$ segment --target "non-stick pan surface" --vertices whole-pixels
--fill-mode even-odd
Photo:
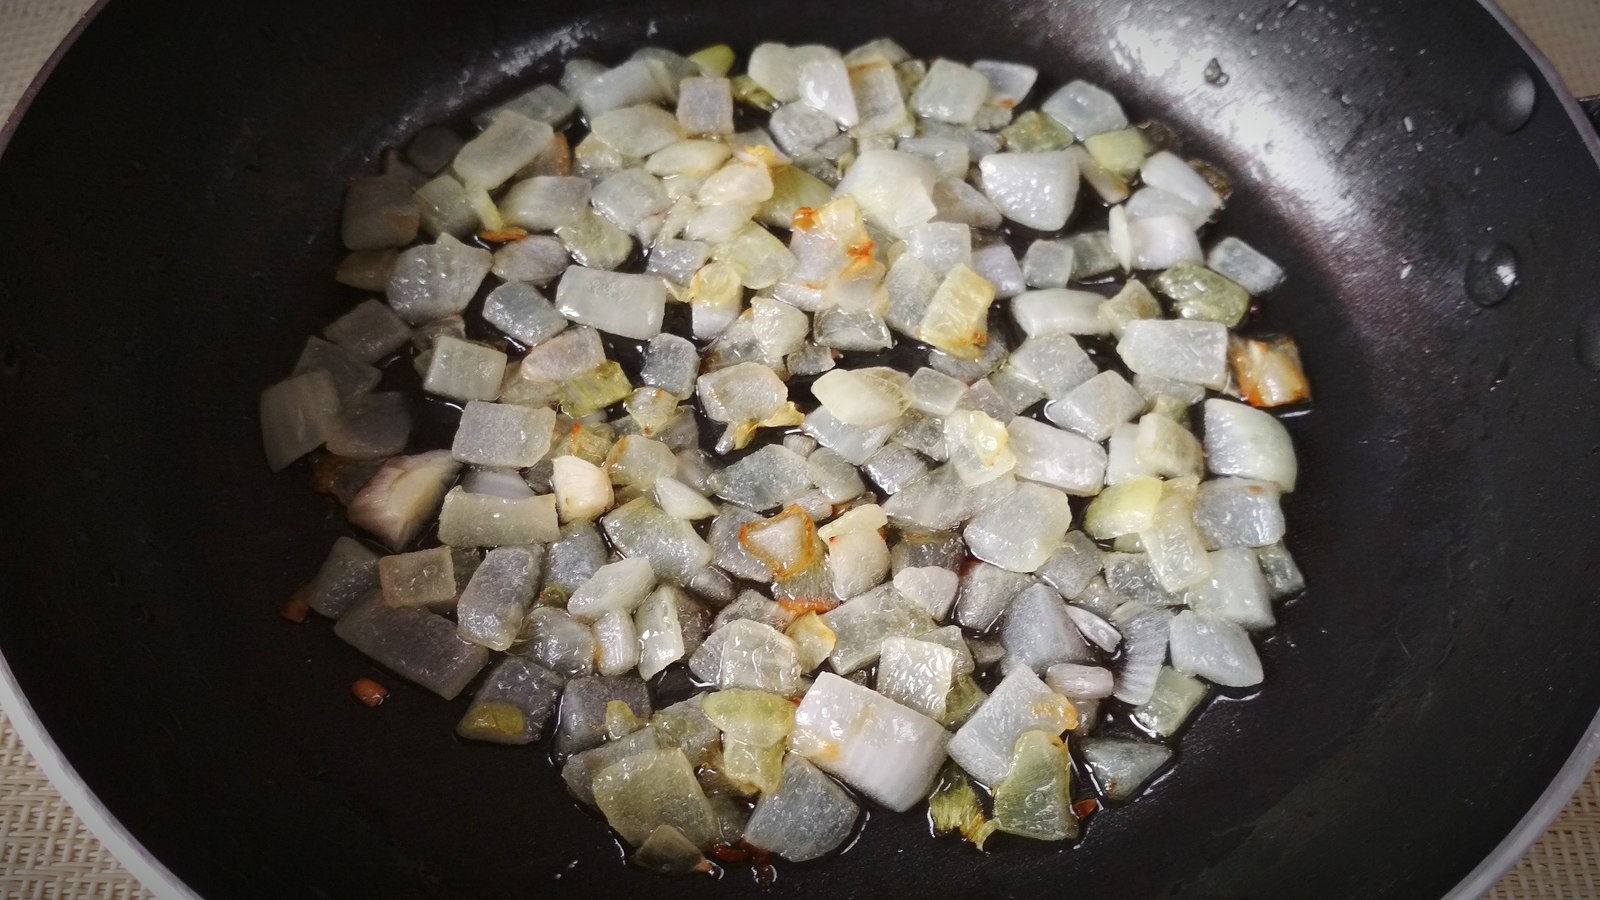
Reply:
[[[645,40],[685,50],[714,41],[853,42],[890,34],[919,54],[1018,59],[1040,66],[1047,86],[1080,75],[1112,87],[1138,117],[1162,119],[1239,182],[1225,226],[1287,265],[1292,278],[1265,301],[1264,322],[1299,336],[1318,393],[1315,413],[1292,421],[1305,478],[1290,502],[1292,545],[1313,585],[1261,647],[1268,678],[1257,698],[1214,702],[1187,736],[1176,771],[1132,807],[1097,816],[1080,846],[978,855],[929,838],[920,818],[878,813],[842,860],[782,867],[770,896],[1156,897],[1417,897],[1443,894],[1501,839],[1547,785],[1600,708],[1596,582],[1600,385],[1575,359],[1573,337],[1600,284],[1600,169],[1559,97],[1493,16],[1469,1],[879,2],[308,3],[236,4],[111,2],[52,73],[0,159],[0,464],[7,474],[0,537],[0,650],[67,759],[123,824],[182,879],[206,897],[745,896],[754,889],[746,872],[712,882],[660,880],[625,869],[604,827],[569,801],[539,752],[460,744],[450,732],[461,710],[388,677],[396,695],[377,712],[355,706],[345,685],[375,671],[319,622],[291,627],[275,611],[339,533],[339,517],[297,477],[269,475],[257,448],[256,393],[293,363],[300,340],[357,298],[331,283],[342,184],[423,123],[451,117],[551,74],[569,54],[614,61]],[[1474,254],[1501,243],[1515,252],[1519,284],[1502,304],[1483,308],[1468,298],[1464,275]],[[1537,105],[1527,125],[1508,134],[1484,117],[1508,71],[1532,74]],[[1212,57],[1230,77],[1219,87],[1203,76]]]

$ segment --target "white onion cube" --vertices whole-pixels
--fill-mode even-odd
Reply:
[[[547,453],[552,443],[556,414],[551,409],[532,409],[519,406],[471,400],[466,404],[452,444],[452,454],[456,459],[469,464],[510,468],[525,468],[533,466]]]
[[[1016,417],[1007,426],[1011,449],[1017,460],[1016,473],[1019,478],[1039,482],[1078,496],[1091,496],[1099,492],[1104,482],[1107,460],[1106,452],[1094,441],[1026,417]]]
[[[445,233],[433,244],[414,247],[401,253],[396,262],[387,287],[387,298],[393,310],[409,323],[419,324],[461,312],[470,302],[492,264],[492,256],[487,250],[468,246]]]
[[[1116,98],[1102,88],[1081,80],[1075,80],[1062,87],[1042,104],[1041,111],[1063,125],[1080,141],[1097,134],[1122,129],[1128,125],[1128,120]]]
[[[732,94],[729,80],[724,78],[694,77],[684,79],[679,85],[679,94],[676,114],[679,124],[684,132],[690,135],[721,135],[730,134],[734,131]]]
[[[1211,552],[1210,557],[1210,575],[1187,590],[1186,600],[1195,611],[1225,619],[1250,630],[1270,628],[1275,622],[1267,583],[1255,552],[1247,548],[1235,547]]]
[[[855,198],[868,222],[895,235],[903,235],[911,227],[931,220],[937,211],[932,200],[932,191],[937,178],[935,168],[926,160],[908,153],[882,149],[863,152],[836,187],[835,196],[849,195]]]
[[[1046,406],[1045,415],[1052,422],[1095,442],[1107,440],[1118,426],[1128,421],[1146,408],[1146,400],[1120,373],[1107,371],[1095,376]]]
[[[1228,375],[1227,361],[1228,329],[1220,323],[1182,320],[1135,320],[1127,323],[1116,348],[1124,363],[1135,373],[1162,377],[1219,390],[1225,386]]]
[[[1243,287],[1252,295],[1264,294],[1280,284],[1284,276],[1284,270],[1271,259],[1237,238],[1229,236],[1218,241],[1206,256],[1206,265]]]
[[[459,401],[490,400],[498,396],[503,382],[506,365],[506,355],[498,350],[451,336],[441,336],[435,344],[423,382],[423,389],[427,392]]]
[[[1293,444],[1287,431],[1279,420],[1268,413],[1230,400],[1212,399],[1204,403],[1204,444],[1207,467],[1215,473],[1271,482],[1286,491],[1292,491],[1296,483],[1298,468]]]
[[[335,427],[341,404],[333,379],[326,371],[312,370],[277,383],[263,391],[260,402],[260,415],[264,447],[269,466],[274,471],[281,470],[300,457],[323,444]]]
[[[990,93],[989,80],[981,73],[961,64],[942,58],[934,61],[912,95],[910,105],[919,117],[960,125],[970,125]]]
[[[810,688],[796,712],[789,748],[869,797],[900,813],[925,798],[944,759],[948,733],[935,721],[830,672],[822,672]]]
[[[973,518],[963,532],[973,556],[1014,572],[1034,572],[1061,546],[1071,521],[1071,511],[1067,498],[1061,491],[1040,484],[1021,484],[1002,502],[990,505]]]
[[[1012,669],[949,743],[949,756],[970,775],[985,785],[997,785],[1009,770],[1015,742],[1025,731],[1042,731],[1058,736],[1077,719],[1071,703],[1047,687],[1031,669],[1023,665]]]
[[[1173,668],[1181,673],[1195,675],[1219,685],[1230,687],[1249,687],[1261,683],[1263,676],[1261,662],[1247,632],[1240,626],[1219,618],[1191,610],[1180,613],[1171,623],[1170,645]]]
[[[801,63],[796,71],[796,82],[800,101],[825,113],[842,127],[849,128],[857,124],[860,119],[848,71],[837,53],[818,55]]]
[[[1004,217],[1019,224],[1041,231],[1055,231],[1064,227],[1074,208],[1078,187],[1078,169],[1070,155],[1062,151],[997,153],[984,157],[979,164],[983,191],[994,203]]]
[[[557,308],[572,321],[625,337],[646,340],[660,333],[665,311],[666,283],[656,276],[612,272],[578,266],[571,268],[563,275],[556,294]]]
[[[457,154],[452,167],[454,173],[467,188],[495,189],[536,158],[553,139],[553,131],[550,125],[509,110],[499,114],[485,130],[464,145]]]

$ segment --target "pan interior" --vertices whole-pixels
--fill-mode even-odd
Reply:
[[[1262,647],[1268,680],[1257,698],[1214,702],[1181,745],[1182,765],[1139,803],[1098,817],[1079,846],[978,855],[928,838],[921,818],[878,813],[845,859],[783,868],[771,895],[841,896],[906,886],[942,895],[1011,896],[1057,886],[1110,897],[1419,896],[1444,893],[1489,850],[1540,794],[1600,706],[1600,675],[1588,661],[1600,629],[1587,563],[1598,555],[1595,379],[1572,359],[1571,334],[1600,277],[1593,246],[1600,172],[1546,84],[1528,125],[1506,135],[1479,117],[1499,74],[1530,62],[1486,12],[1439,0],[1374,13],[1365,3],[1158,2],[794,3],[757,15],[738,2],[420,5],[298,2],[236,6],[182,0],[166,5],[111,3],[55,71],[0,160],[0,460],[12,474],[0,537],[0,649],[67,758],[135,837],[204,895],[501,897],[622,890],[699,897],[748,893],[744,872],[714,882],[654,880],[625,870],[603,825],[574,806],[537,752],[460,744],[450,732],[462,709],[390,679],[395,696],[376,713],[353,705],[344,687],[372,669],[319,623],[290,627],[275,616],[282,599],[313,571],[340,523],[295,477],[272,477],[261,463],[254,413],[258,390],[290,367],[300,341],[355,299],[331,283],[342,185],[411,133],[552,76],[574,54],[615,62],[646,41],[686,51],[714,41],[851,44],[888,34],[920,56],[1013,59],[1039,66],[1044,87],[1082,76],[1113,89],[1136,117],[1163,120],[1238,185],[1223,226],[1285,264],[1292,278],[1265,301],[1265,324],[1298,336],[1318,395],[1316,413],[1291,421],[1305,477],[1289,504],[1293,548],[1313,586]],[[1463,271],[1486,242],[1513,247],[1521,281],[1506,303],[1483,309],[1466,297]],[[1204,78],[1213,58],[1230,76],[1221,87]]]

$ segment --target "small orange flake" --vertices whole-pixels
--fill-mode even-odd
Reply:
[[[720,862],[728,864],[744,863],[750,859],[750,852],[742,846],[736,846],[726,843],[716,843],[709,850],[710,856]]]
[[[799,207],[792,215],[792,227],[796,230],[811,230],[817,226],[819,219],[817,210],[810,207]]]
[[[514,226],[508,226],[498,229],[481,231],[479,236],[486,242],[499,243],[507,243],[519,241],[527,237],[528,233],[525,229]]]
[[[297,623],[302,623],[307,619],[310,609],[308,601],[309,585],[301,585],[288,599],[283,605],[279,612],[280,617],[290,622]]]
[[[313,460],[311,486],[316,493],[333,494],[335,485],[341,472],[354,461],[331,453],[323,452]]]
[[[571,152],[569,142],[564,132],[557,132],[554,136],[551,147],[546,155],[555,161],[553,174],[561,176],[571,176]]]
[[[839,605],[839,601],[833,598],[786,598],[778,601],[779,605],[785,610],[792,613],[797,617],[809,613],[823,614],[830,611]]]
[[[350,688],[352,695],[361,703],[370,708],[375,708],[381,705],[389,695],[389,691],[379,683],[369,678],[362,678],[355,681]]]
[[[1100,809],[1098,800],[1090,798],[1074,803],[1072,807],[1079,819],[1087,819]]]
[[[759,887],[764,888],[770,887],[776,877],[776,872],[770,861],[770,856],[767,851],[746,844],[750,847],[754,871],[755,879]]]

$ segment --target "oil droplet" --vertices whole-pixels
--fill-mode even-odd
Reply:
[[[1212,58],[1208,63],[1204,71],[1204,77],[1207,82],[1218,87],[1225,86],[1231,78],[1223,69],[1217,58]]]
[[[1521,129],[1530,119],[1534,110],[1537,94],[1537,86],[1532,76],[1523,68],[1512,68],[1499,76],[1489,90],[1484,111],[1485,118],[1493,128],[1505,134],[1511,134]]]
[[[1519,281],[1518,261],[1514,250],[1506,243],[1492,243],[1481,246],[1474,251],[1468,262],[1465,275],[1465,285],[1468,295],[1475,303],[1485,307],[1493,306],[1505,300]]]
[[[1579,321],[1575,337],[1575,350],[1578,361],[1592,372],[1600,373],[1600,309],[1587,314]]]

